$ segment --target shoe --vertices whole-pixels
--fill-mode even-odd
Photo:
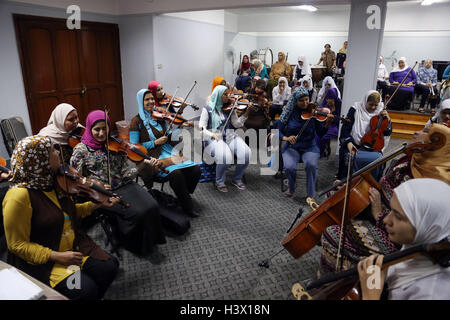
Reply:
[[[241,181],[237,182],[232,182],[232,184],[238,188],[240,190],[245,190],[246,188],[245,184]]]
[[[194,210],[192,210],[188,212],[185,212],[188,216],[193,218],[200,217],[200,214]]]
[[[420,113],[425,113],[425,112],[424,108],[419,108],[418,111]]]
[[[286,190],[284,193],[285,196],[288,197],[292,197],[293,196],[293,192],[292,194],[289,190]]]
[[[221,185],[217,185],[216,183],[216,186],[217,190],[224,193],[228,192],[228,189],[226,185],[225,184]]]

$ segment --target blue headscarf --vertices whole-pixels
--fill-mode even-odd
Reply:
[[[159,125],[156,120],[152,118],[151,114],[152,113],[146,110],[145,111],[143,100],[146,93],[152,93],[150,90],[146,89],[142,89],[137,92],[137,98],[139,114],[140,117],[144,123],[144,124],[147,128],[148,124],[149,124],[154,127],[159,127]]]
[[[309,94],[306,88],[302,87],[298,87],[296,88],[295,88],[290,97],[286,107],[282,113],[279,120],[283,127],[286,125],[299,99],[305,96],[309,96]]]
[[[212,108],[211,117],[211,121],[212,129],[215,130],[219,127],[222,121],[221,120],[218,112],[222,109],[223,105],[222,98],[223,93],[228,89],[227,87],[222,85],[219,85],[214,88],[210,101],[207,105]]]

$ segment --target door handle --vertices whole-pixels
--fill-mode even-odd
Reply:
[[[83,85],[81,91],[81,96],[84,96],[86,93],[87,89],[85,85]]]

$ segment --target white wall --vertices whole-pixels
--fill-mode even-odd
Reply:
[[[228,82],[233,84],[237,76],[237,71],[240,63],[239,58],[247,54],[249,56],[250,52],[258,48],[257,40],[256,36],[247,35],[239,33],[231,32],[225,32],[225,36],[224,41],[225,41],[224,70],[224,74],[223,76]],[[229,52],[234,52],[234,69],[233,66],[232,61],[230,61],[230,56]]]
[[[158,15],[153,18],[155,79],[161,82],[167,93],[174,93],[176,86],[180,87],[177,95],[181,97],[185,96],[195,80],[197,84],[187,100],[201,107],[205,105],[206,97],[210,95],[212,79],[223,74],[224,60],[223,62],[224,29],[223,25],[210,24],[201,22],[177,18],[164,15]],[[191,118],[200,114],[201,110],[196,112],[187,107],[184,114],[186,118]]]

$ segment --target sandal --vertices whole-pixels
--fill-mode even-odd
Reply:
[[[241,190],[245,190],[246,188],[245,184],[241,181],[237,181],[239,182],[233,182],[231,183],[237,187],[237,188]]]
[[[423,108],[419,108],[418,111],[420,113],[425,113],[425,109]]]
[[[294,195],[288,190],[287,189],[284,193],[285,196],[287,197],[291,197]]]
[[[226,185],[225,184],[221,185],[217,185],[216,183],[216,186],[217,190],[224,193],[228,192],[228,189]]]

